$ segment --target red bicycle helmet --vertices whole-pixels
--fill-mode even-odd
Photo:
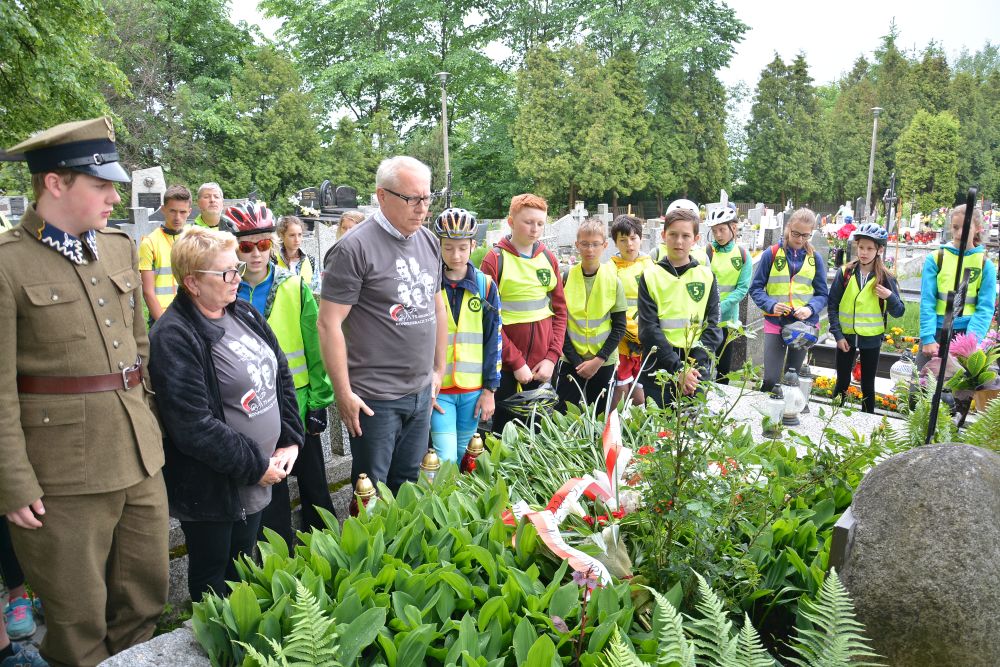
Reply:
[[[276,231],[273,215],[266,205],[249,202],[245,204],[227,207],[224,211],[223,216],[234,228],[233,235],[239,237]]]

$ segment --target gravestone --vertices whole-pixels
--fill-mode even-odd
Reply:
[[[854,203],[853,211],[856,224],[860,218],[864,217],[866,209],[866,203],[864,197],[857,197]]]
[[[883,461],[866,475],[852,500],[853,539],[838,542],[842,552],[831,554],[831,562],[842,561],[841,578],[853,598],[858,616],[878,653],[886,657],[890,666],[923,667],[950,665],[966,667],[994,667],[1000,654],[1000,528],[1000,454],[958,443],[918,447]]]
[[[830,257],[830,246],[826,234],[821,232],[813,235],[812,243],[819,256],[826,260]]]
[[[296,195],[299,200],[299,207],[318,209],[319,207],[319,193],[317,188],[313,187],[309,187],[298,191]]]
[[[341,185],[336,188],[334,194],[336,208],[354,208],[358,206],[357,191],[353,187]]]
[[[602,220],[608,226],[608,230],[610,234],[610,227],[613,221],[614,217],[609,208],[609,204],[598,204],[596,216]]]
[[[9,210],[7,214],[8,218],[12,223],[17,221],[21,217],[22,217],[28,205],[28,201],[27,197],[17,195],[4,198],[9,201]]]
[[[149,218],[149,210],[145,207],[129,208],[129,222],[117,225],[119,229],[127,233],[132,239],[134,243],[138,246],[143,238],[157,228],[160,223]]]
[[[165,178],[161,167],[153,167],[153,168],[131,171],[132,185],[131,208],[147,208],[150,212],[158,210],[162,204],[162,198],[166,188]]]

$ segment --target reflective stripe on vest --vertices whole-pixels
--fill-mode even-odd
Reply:
[[[863,336],[873,336],[880,335],[885,332],[885,321],[882,314],[879,299],[874,291],[877,280],[874,275],[866,282],[863,288],[858,288],[858,278],[852,275],[844,289],[839,308],[839,313],[842,332],[846,334],[855,334]]]
[[[296,389],[309,385],[309,374],[301,328],[302,300],[302,282],[298,276],[290,276],[277,286],[270,313],[267,320],[273,331],[286,358]]]
[[[539,321],[552,316],[549,293],[556,287],[558,277],[554,271],[548,252],[543,251],[529,260],[515,253],[507,253],[499,287],[502,317],[505,324],[515,324]]]
[[[970,278],[962,312],[955,312],[955,316],[971,316],[975,312],[978,301],[978,294],[981,287],[985,252],[965,256],[963,262],[963,274]],[[958,258],[957,254],[945,250],[943,254],[937,277],[938,296],[936,306],[937,315],[944,316],[948,298],[954,295],[953,289],[957,268]]]
[[[715,279],[711,270],[706,266],[700,265],[689,268],[682,276],[677,277],[656,264],[645,270],[643,274],[649,294],[657,304],[660,326],[666,338],[674,347],[690,349],[701,333],[701,325],[705,322],[710,290]]]
[[[159,227],[145,238],[152,244],[154,262],[154,266],[152,270],[154,274],[154,293],[160,306],[164,309],[171,304],[176,294],[177,286],[173,276],[170,260],[171,252],[176,237],[167,234]]]
[[[601,264],[594,277],[589,296],[587,292],[581,264],[577,264],[570,269],[564,289],[568,311],[567,324],[567,332],[575,350],[582,355],[595,356],[611,332],[610,312],[617,298],[618,280],[615,270],[611,265]]]
[[[445,371],[442,381],[442,389],[456,388],[474,390],[482,387],[483,364],[484,357],[483,350],[483,314],[485,310],[478,294],[465,290],[456,323],[447,294],[442,289],[442,295],[446,308],[446,315],[448,326],[448,341]],[[487,278],[486,289],[488,294],[490,280]]]
[[[724,299],[730,292],[734,291],[741,275],[744,260],[741,248],[734,243],[729,251],[714,251],[710,265],[712,270],[716,277],[720,300]],[[735,258],[740,261],[734,263]]]
[[[772,259],[772,263],[766,286],[766,293],[782,302],[786,301],[796,308],[806,305],[815,292],[812,284],[816,274],[815,254],[807,254],[798,273],[791,277],[789,264],[783,247],[779,246],[777,251]]]

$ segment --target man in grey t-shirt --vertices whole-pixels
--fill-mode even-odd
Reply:
[[[376,175],[376,193],[381,208],[371,219],[343,237],[330,251],[325,266],[318,323],[324,361],[334,386],[339,412],[351,436],[353,480],[363,472],[396,492],[403,482],[417,480],[420,462],[428,444],[431,408],[443,375],[447,336],[446,310],[440,292],[442,264],[438,239],[423,225],[431,203],[430,169],[412,157],[400,156],[382,161]]]

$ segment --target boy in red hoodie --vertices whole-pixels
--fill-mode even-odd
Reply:
[[[503,348],[500,385],[495,395],[496,407],[492,429],[499,434],[512,416],[504,407],[504,400],[518,391],[532,389],[551,381],[557,363],[561,355],[566,326],[567,311],[557,258],[540,241],[546,220],[547,204],[543,198],[532,194],[521,194],[512,198],[507,219],[512,233],[501,240],[483,259],[481,270],[497,283],[500,292]]]

